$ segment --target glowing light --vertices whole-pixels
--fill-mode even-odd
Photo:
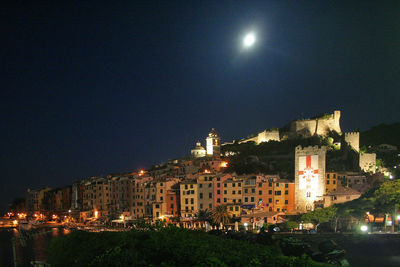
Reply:
[[[400,215],[399,216],[398,214],[397,219],[400,220]]]
[[[206,169],[205,168],[204,173],[210,173],[210,171]]]
[[[364,225],[363,225],[360,227],[361,231],[366,232],[368,230],[368,226]]]
[[[249,48],[249,47],[253,46],[256,40],[256,37],[254,32],[251,32],[246,34],[243,40],[243,45],[245,48]]]
[[[248,223],[244,223],[244,226],[247,227],[248,225]]]
[[[221,164],[222,169],[223,168],[226,168],[228,165],[229,164],[225,161],[224,160]]]
[[[18,223],[17,219],[16,221],[15,219],[13,222],[14,225],[17,225]]]
[[[139,176],[140,176],[144,175],[145,171],[144,170],[140,170],[139,172]]]
[[[99,215],[97,210],[95,211],[94,212],[94,217],[97,218],[98,218],[98,214]]]

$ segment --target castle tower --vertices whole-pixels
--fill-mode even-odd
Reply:
[[[347,144],[351,147],[357,152],[359,152],[360,148],[359,147],[360,133],[358,132],[351,132],[349,133],[345,133],[345,140]]]
[[[325,191],[325,176],[326,154],[326,147],[311,146],[302,148],[300,145],[295,148],[295,205],[297,211],[303,213],[314,209],[314,202],[321,199]]]
[[[206,139],[206,148],[207,156],[220,156],[220,138],[216,132],[214,128],[213,127]]]

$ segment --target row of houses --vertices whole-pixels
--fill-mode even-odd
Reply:
[[[96,219],[106,221],[121,218],[154,220],[168,218],[173,219],[190,220],[196,217],[200,210],[212,210],[219,205],[226,205],[228,210],[232,217],[241,217],[251,212],[257,211],[290,214],[295,213],[295,184],[292,180],[282,179],[277,175],[239,175],[205,170],[186,176],[166,176],[149,172],[129,173],[121,175],[109,175],[105,177],[91,177],[76,182],[69,186],[55,189],[45,188],[38,190],[28,190],[26,197],[26,206],[28,213],[67,215],[74,216],[77,220],[84,221]],[[326,172],[326,205],[343,202],[358,198],[361,194],[360,190],[366,189],[368,184],[365,176],[355,173]]]

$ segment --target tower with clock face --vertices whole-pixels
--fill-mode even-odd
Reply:
[[[311,146],[302,148],[301,146],[297,146],[295,150],[295,205],[297,211],[303,213],[314,209],[314,202],[322,199],[322,197],[325,192],[325,177],[326,155],[326,147]]]

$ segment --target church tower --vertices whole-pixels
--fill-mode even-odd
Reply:
[[[206,139],[206,148],[207,156],[214,156],[219,157],[220,155],[220,138],[216,132],[214,128],[212,128],[212,129],[208,135],[208,136]]]

